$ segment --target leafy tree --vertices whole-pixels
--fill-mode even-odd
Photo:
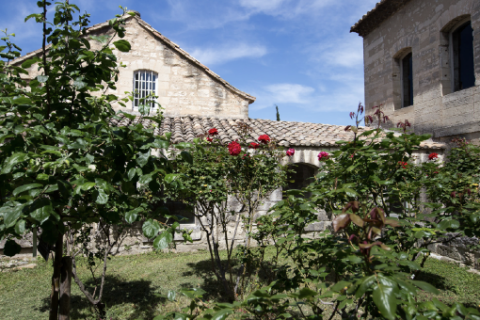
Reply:
[[[36,228],[41,229],[41,240],[54,249],[50,320],[57,319],[59,304],[68,305],[68,294],[62,294],[60,286],[63,260],[65,234],[78,231],[91,224],[101,222],[113,225],[125,220],[130,223],[142,218],[146,219],[143,225],[144,234],[149,238],[155,238],[161,229],[165,229],[159,237],[164,244],[171,240],[177,224],[163,226],[158,222],[160,211],[150,212],[144,198],[147,190],[157,191],[166,179],[172,179],[169,163],[165,157],[154,155],[153,149],[169,148],[169,137],[154,136],[153,128],[148,129],[137,123],[127,127],[118,125],[120,117],[113,110],[113,104],[125,105],[129,98],[120,99],[107,91],[116,89],[115,82],[118,78],[119,64],[113,50],[128,52],[131,46],[124,38],[125,7],[122,14],[108,22],[114,32],[113,36],[89,36],[86,31],[89,14],[81,14],[75,23],[72,16],[80,9],[67,1],[56,5],[53,22],[46,22],[48,1],[38,1],[42,13],[29,15],[26,20],[34,18],[43,28],[42,49],[41,53],[23,62],[21,66],[11,59],[20,56],[20,49],[11,42],[8,34],[1,39],[7,44],[1,47],[0,78],[0,238],[6,240],[4,254],[12,256],[20,252],[20,246],[13,240]],[[144,117],[160,125],[161,117],[148,117],[149,109],[145,106],[142,110]],[[39,76],[27,80],[28,70],[38,70]],[[100,42],[99,50],[93,49],[92,42]],[[63,318],[69,309],[60,308]],[[124,113],[123,116],[133,120],[135,116]]]

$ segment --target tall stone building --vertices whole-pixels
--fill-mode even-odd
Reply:
[[[107,92],[123,97],[126,92],[135,92],[134,99],[127,107],[115,106],[116,110],[137,114],[139,98],[152,94],[158,96],[157,101],[162,105],[165,117],[160,127],[155,130],[160,135],[171,131],[173,144],[181,142],[191,142],[196,136],[201,135],[212,128],[217,128],[221,141],[227,143],[239,138],[236,125],[242,121],[252,128],[249,142],[256,141],[259,135],[267,134],[282,146],[295,148],[295,154],[289,161],[295,172],[290,188],[300,188],[306,185],[321,166],[317,156],[320,151],[326,151],[330,153],[336,149],[336,140],[353,140],[353,133],[344,131],[344,126],[310,123],[250,119],[248,113],[249,105],[255,101],[254,97],[234,87],[141,19],[138,13],[134,17],[127,15],[125,39],[131,43],[131,50],[127,52],[114,51],[117,57],[126,67],[120,69],[116,90]],[[135,253],[151,250],[152,242],[144,237],[140,228],[133,228],[124,234],[116,249],[120,253],[126,252]],[[182,228],[192,230],[193,243],[189,244],[180,243],[181,237],[176,237],[178,250],[207,249],[206,241],[198,220],[191,214],[188,221],[182,223]],[[425,159],[431,151],[442,153],[444,144],[424,141],[418,155],[420,159]],[[274,203],[282,199],[282,190],[277,190],[270,195],[259,208],[257,215],[265,214]],[[107,22],[88,27],[87,36],[110,35],[114,33]],[[313,232],[323,231],[331,222],[325,213],[319,213],[319,221],[310,225],[308,231]],[[15,60],[11,63],[19,64],[28,59],[42,54],[42,50],[37,50]],[[30,238],[20,242],[26,254],[31,251],[32,243]],[[29,79],[38,76],[38,67],[34,64],[29,70]],[[125,117],[119,121],[121,125],[130,125],[132,121]],[[150,122],[137,117],[133,122],[144,121],[144,126],[149,126]],[[92,49],[101,44],[91,41]],[[180,208],[182,216],[189,215]],[[235,202],[231,201],[230,206],[235,207]],[[0,255],[3,246],[0,242]]]
[[[454,137],[459,136],[478,141],[480,137],[480,0],[382,0],[350,29],[363,37],[365,84],[365,103],[368,114],[374,112],[373,107],[382,105],[382,109],[390,118],[389,126],[393,127],[400,121],[407,119],[412,123],[416,133],[431,133],[434,140],[448,142]]]

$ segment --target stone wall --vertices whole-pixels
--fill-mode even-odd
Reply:
[[[415,133],[431,133],[436,140],[449,142],[453,136],[464,136],[478,141],[480,128],[480,0],[414,0],[409,2],[393,15],[379,25],[364,38],[365,100],[367,112],[372,113],[372,107],[383,104],[383,111],[391,118],[389,126],[395,126],[397,122],[407,119],[414,125]],[[459,21],[470,17],[474,34],[474,57],[476,81],[476,86],[452,93],[451,84],[452,77],[450,65],[449,34]],[[413,57],[413,75],[414,105],[401,109],[400,58],[411,49]]]

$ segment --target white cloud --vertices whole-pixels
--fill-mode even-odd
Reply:
[[[363,101],[364,93],[363,83],[360,84],[356,83],[346,84],[341,87],[334,87],[329,90],[321,86],[317,91],[315,88],[299,84],[284,83],[280,84],[273,84],[265,86],[258,90],[249,91],[257,98],[256,102],[250,106],[252,110],[259,110],[272,107],[276,104],[285,108],[289,108],[293,110],[302,109],[312,113],[331,111],[350,111],[355,110],[359,102]]]
[[[240,43],[236,44],[230,45],[225,45],[221,47],[217,48],[197,48],[191,51],[191,55],[201,62],[206,65],[216,65],[225,63],[234,60],[244,58],[259,58],[267,54],[267,48],[262,45],[252,45],[244,43]]]
[[[291,84],[286,83],[282,84],[275,84],[266,86],[265,89],[269,94],[277,100],[284,103],[305,104],[309,103],[311,96],[315,91],[314,88],[298,84]]]

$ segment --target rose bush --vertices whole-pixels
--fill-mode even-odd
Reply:
[[[203,310],[194,309],[207,319],[230,315],[234,318],[253,319],[276,319],[280,318],[323,319],[328,312],[331,320],[336,316],[345,319],[363,318],[368,319],[480,319],[480,311],[460,304],[448,305],[436,298],[426,301],[418,295],[422,290],[435,296],[437,289],[430,284],[416,279],[429,255],[428,245],[438,242],[445,242],[462,235],[479,235],[480,228],[478,182],[480,171],[480,149],[461,140],[442,165],[438,160],[438,154],[425,163],[415,165],[415,153],[429,136],[409,134],[406,120],[400,127],[404,134],[399,135],[377,129],[359,131],[359,116],[364,111],[360,108],[350,116],[357,122],[347,129],[353,132],[353,141],[338,141],[338,150],[329,155],[321,157],[323,165],[315,179],[305,190],[288,190],[285,198],[273,207],[270,214],[257,219],[257,231],[253,238],[261,245],[272,244],[274,252],[270,257],[261,254],[256,258],[262,262],[262,276],[270,284],[261,288],[261,281],[243,301],[231,305],[219,303]],[[307,226],[316,221],[319,209],[332,215],[332,229],[313,239],[306,235]],[[281,265],[278,258],[282,255],[293,262]],[[386,120],[380,111],[375,113],[379,123]],[[161,318],[182,315],[178,312]]]

